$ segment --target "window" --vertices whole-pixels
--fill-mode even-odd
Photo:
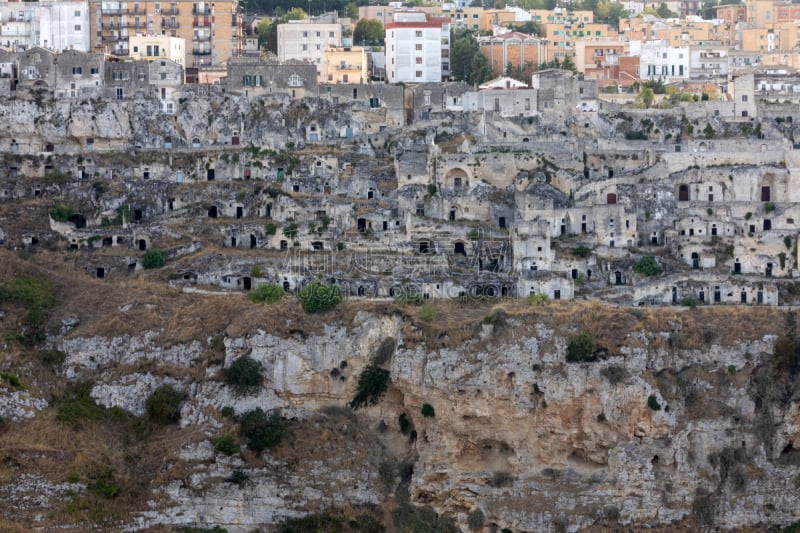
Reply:
[[[423,44],[419,43],[415,45],[415,49],[418,51],[422,51],[422,45]]]
[[[99,74],[99,70],[97,67],[93,67],[90,69],[90,73],[93,75],[95,75]]]
[[[74,25],[74,31],[79,32],[81,31],[82,27],[82,26],[78,24],[79,25]]]
[[[308,36],[308,32],[307,31],[303,31],[305,32],[302,32],[302,36],[305,38],[309,37]]]
[[[742,95],[742,102],[747,102],[748,100],[748,95]]]
[[[137,46],[133,46],[133,51],[134,53],[138,53],[139,51],[139,47]]]
[[[116,90],[116,99],[119,100],[123,99],[124,95],[124,91],[122,87],[117,87]]]
[[[416,70],[415,75],[417,78],[421,78],[422,76],[422,71],[417,71]]]
[[[342,79],[343,83],[347,83],[349,82],[349,78],[348,74],[343,74]]]
[[[316,50],[319,51],[321,49],[321,45],[317,44],[316,46]]]
[[[431,95],[429,94],[425,94],[424,97],[424,105],[429,106],[431,103]]]
[[[82,67],[73,67],[72,70],[73,75],[81,75],[82,73]]]
[[[316,33],[316,37],[318,38],[321,37],[321,32],[317,31]]]
[[[416,30],[418,31],[415,31],[415,37],[418,38],[422,38],[423,34],[424,33],[420,30]]]
[[[75,12],[74,10],[74,16],[77,17],[81,17],[81,12],[80,10],[76,10]]]
[[[422,57],[416,57],[415,59],[415,63],[419,65],[423,64],[422,63]]]
[[[304,44],[302,46],[302,51],[307,51],[308,49],[308,45]]]
[[[330,32],[329,33],[329,38],[333,38],[335,37],[335,33],[332,31]]]

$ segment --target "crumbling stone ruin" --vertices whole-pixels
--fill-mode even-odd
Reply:
[[[598,99],[597,85],[556,69],[535,74],[531,88],[514,88],[499,81],[480,91],[461,83],[403,85],[319,85],[309,65],[247,58],[230,62],[226,84],[206,86],[181,84],[181,67],[169,61],[104,63],[101,55],[70,52],[59,55],[38,48],[1,58],[11,78],[0,113],[7,133],[1,140],[0,195],[8,213],[19,199],[40,197],[42,208],[64,208],[68,218],[5,217],[0,236],[8,247],[46,246],[71,248],[92,277],[122,276],[141,267],[142,253],[151,248],[165,249],[170,260],[189,255],[169,282],[174,285],[203,285],[244,292],[263,282],[277,282],[292,292],[315,278],[331,279],[351,298],[389,298],[410,295],[435,299],[474,295],[489,298],[543,295],[552,300],[593,297],[630,306],[695,303],[792,304],[796,292],[798,196],[794,182],[800,163],[795,149],[797,111],[783,72],[775,95],[763,81],[776,73],[757,72],[739,76],[729,84],[729,100],[682,104],[672,109],[630,109]],[[653,256],[660,272],[641,272],[636,262]]]

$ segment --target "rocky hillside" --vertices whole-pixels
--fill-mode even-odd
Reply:
[[[345,301],[332,311],[308,316],[293,297],[268,306],[252,303],[240,294],[188,293],[166,287],[167,271],[146,271],[114,285],[85,275],[66,252],[17,253],[0,250],[0,327],[3,349],[0,364],[0,498],[0,529],[7,531],[220,531],[380,531],[504,531],[775,530],[800,521],[800,344],[794,312],[756,307],[638,309],[611,307],[596,302],[442,301],[422,306],[376,301]]]

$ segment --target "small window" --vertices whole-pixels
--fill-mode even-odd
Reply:
[[[423,32],[421,30],[417,30],[415,33],[415,37],[417,38],[421,38],[423,36]]]

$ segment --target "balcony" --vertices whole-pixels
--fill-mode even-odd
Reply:
[[[177,29],[181,26],[180,25],[176,20],[175,22],[164,20],[162,18],[162,23],[161,25],[162,29]]]
[[[129,49],[127,48],[116,48],[112,50],[109,52],[113,55],[120,56],[128,56],[129,54]]]
[[[203,16],[207,16],[211,15],[211,9],[208,7],[201,9],[194,7],[191,13],[195,16],[201,15]]]
[[[193,27],[210,27],[214,21],[214,17],[194,17],[193,22]]]
[[[101,36],[102,42],[116,42],[120,40],[120,36],[108,34],[108,35],[104,34]]]
[[[196,56],[200,55],[210,55],[211,53],[211,49],[209,48],[194,48],[192,52],[194,56],[195,54]]]
[[[211,38],[211,34],[197,34],[193,36],[193,41],[196,42],[206,42],[211,41],[212,37]]]
[[[131,9],[102,9],[101,13],[103,16],[120,15],[146,15],[148,10],[144,9],[133,10]]]

